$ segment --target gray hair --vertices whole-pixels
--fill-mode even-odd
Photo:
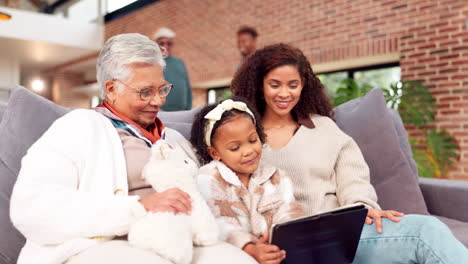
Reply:
[[[122,34],[114,36],[106,41],[101,51],[96,65],[97,75],[97,81],[101,91],[101,99],[107,99],[105,83],[108,80],[118,79],[127,80],[130,76],[130,71],[127,65],[134,63],[146,63],[156,65],[160,65],[163,70],[166,65],[161,51],[158,45],[147,37],[137,33],[131,33],[129,34]],[[120,91],[124,88],[117,84],[117,86]]]

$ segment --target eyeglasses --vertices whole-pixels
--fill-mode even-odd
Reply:
[[[149,88],[138,89],[125,83],[122,81],[117,79],[113,79],[113,81],[116,81],[135,90],[139,95],[142,101],[149,101],[153,99],[156,94],[158,94],[160,98],[164,98],[167,97],[173,87],[173,85],[167,82],[162,85],[156,89],[148,87]]]
[[[171,45],[172,47],[173,43],[172,41],[161,41],[157,42],[159,46],[166,46],[166,45],[170,47]]]

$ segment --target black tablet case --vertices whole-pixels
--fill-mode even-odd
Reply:
[[[285,264],[342,264],[352,263],[355,255],[367,213],[367,209],[362,205],[358,205],[321,214],[298,219],[275,225],[272,230],[271,239],[271,243],[286,251],[286,258],[280,263]]]

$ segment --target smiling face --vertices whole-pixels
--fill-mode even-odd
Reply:
[[[296,66],[290,65],[285,65],[273,69],[264,77],[263,84],[263,92],[266,105],[265,110],[265,115],[273,115],[280,116],[291,115],[292,109],[296,106],[299,101],[303,87],[303,84],[299,73]]]
[[[249,55],[255,52],[256,46],[256,40],[251,34],[247,33],[242,33],[238,35],[238,48],[240,52],[244,57]]]
[[[258,168],[262,150],[262,144],[256,131],[256,127],[251,118],[243,114],[237,114],[226,121],[217,128],[214,135],[212,147],[208,147],[208,152],[213,159],[222,161],[225,165],[234,171],[238,177],[249,177]]]
[[[158,89],[165,84],[165,82],[161,66],[149,64],[130,64],[128,67],[130,72],[130,76],[127,80],[123,80],[119,83],[111,80],[106,81],[106,88],[108,100],[112,107],[145,129],[149,126],[154,123],[161,106],[165,103],[166,98],[161,98],[158,93],[149,101],[142,100],[138,91],[145,89]],[[117,87],[117,85],[125,86],[121,92]]]
[[[174,44],[174,40],[172,38],[162,37],[156,40],[156,41],[159,46],[165,48],[168,56],[171,56],[172,52],[172,49]]]

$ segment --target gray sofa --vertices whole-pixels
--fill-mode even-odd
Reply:
[[[354,138],[361,149],[371,171],[371,181],[376,189],[379,199],[379,203],[383,208],[399,210],[407,213],[430,214],[437,216],[450,227],[452,231],[464,244],[468,246],[468,204],[466,200],[468,196],[468,182],[446,180],[417,178],[417,170],[411,152],[405,130],[399,116],[396,112],[388,110],[380,90],[374,90],[364,97],[350,101],[340,106],[335,109],[337,123],[341,129]],[[55,119],[70,111],[53,103],[33,94],[26,89],[18,86],[13,91],[8,105],[0,104],[0,264],[14,264],[25,239],[12,225],[9,218],[9,201],[12,187],[19,171],[22,158],[32,143],[39,138]],[[178,130],[187,138],[189,134],[193,117],[197,110],[178,112],[161,112],[160,117],[167,126]]]

